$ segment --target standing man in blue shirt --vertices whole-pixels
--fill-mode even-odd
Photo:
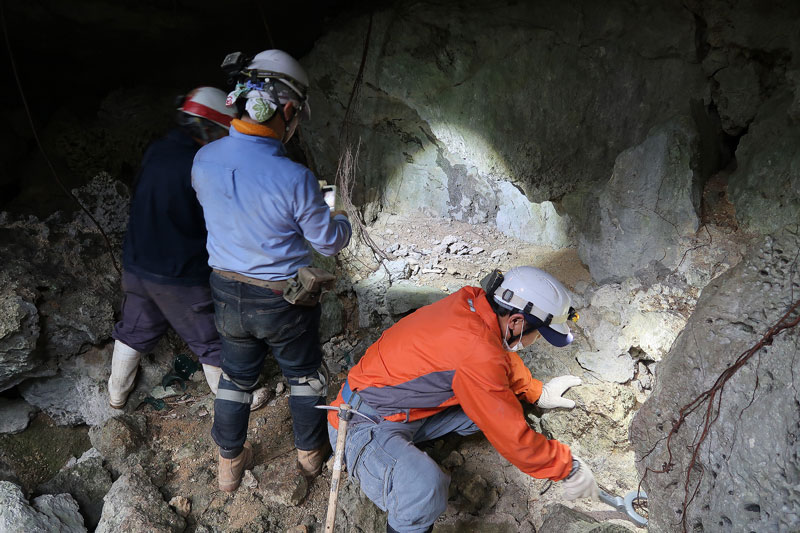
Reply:
[[[220,448],[218,482],[222,491],[233,491],[239,486],[244,470],[252,467],[252,449],[246,439],[249,416],[250,393],[256,388],[260,371],[269,349],[291,385],[289,402],[300,471],[309,478],[318,475],[330,451],[327,435],[325,412],[314,407],[326,403],[326,378],[321,370],[322,354],[319,342],[320,305],[304,306],[291,304],[283,297],[289,281],[303,268],[311,265],[311,255],[307,243],[323,255],[332,256],[348,245],[352,230],[344,211],[331,211],[323,199],[317,179],[309,169],[289,159],[283,146],[293,135],[301,119],[311,114],[307,100],[308,76],[298,62],[283,51],[267,50],[235,67],[236,87],[228,96],[228,105],[236,107],[239,118],[233,120],[230,135],[200,149],[193,162],[192,182],[204,212],[208,236],[207,244],[217,328],[222,338],[222,374],[216,399],[212,436]]]
[[[151,351],[170,325],[197,356],[203,367],[210,389],[215,393],[220,374],[220,340],[214,324],[214,315],[209,283],[210,270],[206,248],[206,233],[202,209],[191,186],[192,161],[200,147],[226,135],[234,112],[225,105],[226,95],[221,89],[200,86],[188,94],[182,101],[177,114],[177,127],[149,146],[145,153],[132,195],[127,233],[124,240],[122,286],[124,294],[120,321],[116,324],[112,335],[115,340],[111,375],[108,383],[109,403],[113,408],[122,409],[132,389],[142,354]]]

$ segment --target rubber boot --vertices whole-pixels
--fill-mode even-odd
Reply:
[[[220,367],[206,364],[202,365],[205,377],[209,387],[212,393],[216,396],[220,379],[222,374],[222,370]]]
[[[313,478],[317,476],[321,473],[323,466],[328,458],[331,454],[331,448],[329,443],[325,442],[323,446],[317,449],[308,451],[298,450],[298,467],[302,475],[307,478]]]
[[[112,359],[112,369],[108,384],[109,398],[109,404],[112,408],[121,409],[125,404],[130,393],[134,386],[134,381],[142,354],[116,339]]]
[[[250,470],[253,466],[253,453],[252,448],[249,442],[245,442],[242,452],[236,457],[232,459],[227,459],[219,455],[218,481],[220,490],[227,492],[233,492],[239,487],[245,470]]]

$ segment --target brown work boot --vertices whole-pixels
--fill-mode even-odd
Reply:
[[[252,447],[249,442],[245,442],[242,452],[236,457],[232,459],[226,459],[219,455],[218,481],[220,490],[227,492],[231,492],[236,490],[240,484],[245,470],[253,469],[253,452]]]
[[[298,467],[301,474],[307,478],[313,478],[317,476],[321,473],[324,464],[331,453],[331,448],[329,443],[325,442],[323,446],[317,449],[308,451],[298,450]]]

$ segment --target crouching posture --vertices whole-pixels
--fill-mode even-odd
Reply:
[[[386,331],[351,370],[333,406],[344,403],[377,421],[377,425],[354,416],[346,434],[345,457],[347,469],[370,499],[388,514],[387,531],[418,532],[431,531],[434,521],[445,510],[450,479],[431,458],[413,444],[453,433],[467,435],[481,430],[499,453],[522,471],[534,477],[564,480],[565,498],[596,496],[597,488],[592,473],[584,463],[572,455],[569,447],[533,431],[526,422],[520,400],[538,404],[541,408],[574,407],[574,402],[561,396],[570,387],[582,383],[578,377],[563,375],[545,384],[533,378],[516,352],[542,336],[554,346],[565,346],[573,340],[566,322],[578,319],[566,289],[548,273],[533,267],[516,267],[503,277],[498,271],[484,281],[485,290],[469,286],[406,317]],[[335,411],[328,414],[330,443],[336,443],[338,420]]]

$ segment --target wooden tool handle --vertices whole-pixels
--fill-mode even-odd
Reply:
[[[325,533],[333,533],[336,514],[336,510],[338,498],[338,492],[342,469],[342,463],[344,452],[348,420],[340,418],[338,422],[338,432],[335,451],[327,513],[325,527]],[[340,408],[350,408],[345,403]]]

